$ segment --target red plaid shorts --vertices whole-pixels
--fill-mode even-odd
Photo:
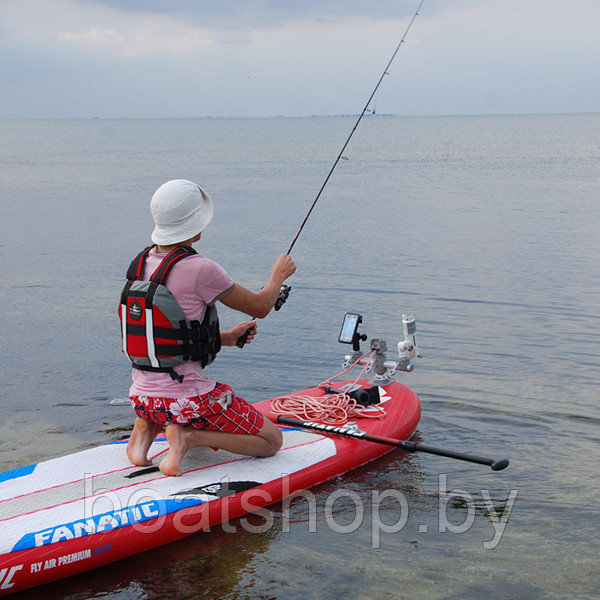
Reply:
[[[248,403],[241,398],[236,397],[231,387],[227,384],[217,383],[214,389],[204,395],[188,398],[163,398],[132,395],[130,400],[135,413],[138,417],[164,427],[171,423],[184,425],[201,430],[221,431],[231,433],[257,435],[263,427],[264,417]]]

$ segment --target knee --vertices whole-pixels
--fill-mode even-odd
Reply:
[[[268,440],[270,443],[268,456],[272,456],[276,454],[281,448],[283,443],[283,436],[281,431],[278,427],[274,427],[274,428]]]
[[[280,449],[283,443],[283,437],[282,432],[276,424],[268,418],[265,418],[260,433],[258,434],[264,441],[262,445],[263,446],[261,456],[266,457],[275,455]]]

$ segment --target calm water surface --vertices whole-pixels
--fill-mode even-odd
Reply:
[[[225,350],[210,372],[251,401],[311,386],[338,372],[345,349],[335,341],[346,309],[363,313],[365,333],[395,343],[400,336],[402,312],[417,316],[422,357],[415,372],[400,377],[420,395],[424,413],[416,434],[424,443],[511,460],[510,468],[502,472],[423,454],[407,456],[398,452],[317,487],[317,532],[310,532],[308,503],[293,503],[287,532],[280,505],[273,507],[274,525],[263,533],[212,531],[69,580],[22,594],[24,598],[266,598],[288,599],[361,598],[597,598],[600,594],[598,518],[600,339],[600,115],[408,118],[378,117],[364,120],[292,253],[299,267],[287,306],[260,323],[260,335],[250,348]],[[0,471],[121,439],[134,421],[126,402],[130,370],[120,351],[116,304],[127,262],[147,243],[151,226],[147,202],[156,187],[169,178],[185,177],[202,183],[216,202],[216,216],[197,249],[219,261],[242,284],[258,290],[275,258],[286,250],[355,119],[349,118],[296,119],[0,121],[0,235],[3,366],[0,383]],[[361,524],[346,534],[333,531],[327,524],[326,504],[331,493],[343,487],[366,509]],[[354,523],[356,508],[349,495],[334,504],[333,515],[341,526]],[[406,511],[406,526],[373,542],[375,517],[390,526]],[[372,493],[396,489],[406,501],[405,510],[396,496],[375,507]],[[494,548],[489,547],[503,510],[508,521]],[[225,324],[238,317],[222,310]],[[449,501],[439,489],[455,492]]]

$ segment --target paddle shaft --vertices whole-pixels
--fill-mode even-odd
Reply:
[[[501,470],[507,467],[509,463],[507,459],[496,461],[492,459],[433,447],[415,442],[399,440],[395,440],[387,437],[370,434],[365,432],[308,421],[304,421],[289,417],[283,416],[278,416],[277,421],[279,423],[326,433],[330,433],[341,436],[354,438],[387,445],[397,447],[409,452],[422,452],[489,466],[495,471]]]

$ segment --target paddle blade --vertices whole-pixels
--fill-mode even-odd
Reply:
[[[509,464],[509,460],[507,459],[503,459],[492,463],[491,467],[493,471],[499,471],[505,469]]]

